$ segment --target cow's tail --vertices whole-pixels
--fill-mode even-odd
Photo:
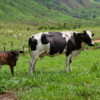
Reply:
[[[30,37],[28,42],[29,50],[30,54],[32,52],[30,51],[35,51],[35,49],[36,51],[37,41],[34,37],[33,35],[31,38]]]
[[[29,38],[28,42],[29,52],[31,55],[31,39],[33,38]]]

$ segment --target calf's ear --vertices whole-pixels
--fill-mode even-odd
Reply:
[[[14,54],[14,51],[11,51],[12,54]]]
[[[19,53],[24,53],[24,51],[19,51]]]
[[[9,52],[14,55],[15,55],[15,52],[13,51]]]
[[[14,55],[17,55],[18,54],[17,51],[12,51],[10,52]]]

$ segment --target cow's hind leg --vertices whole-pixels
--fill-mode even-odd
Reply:
[[[33,69],[34,72],[35,70],[35,66],[37,59],[36,60],[34,64],[32,69]]]
[[[32,71],[35,71],[35,66],[37,58],[37,56],[32,56],[30,62],[30,75],[32,75]]]

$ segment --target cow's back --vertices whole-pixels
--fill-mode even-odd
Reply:
[[[40,54],[46,52],[50,55],[53,55],[65,53],[67,50],[67,46],[68,42],[73,35],[74,32],[72,31],[66,31],[62,32],[44,32],[38,33],[32,36],[29,40],[31,40],[30,45],[32,51],[38,51]]]

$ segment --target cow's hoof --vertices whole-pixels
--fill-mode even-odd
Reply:
[[[70,71],[72,71],[71,67],[69,70]]]

